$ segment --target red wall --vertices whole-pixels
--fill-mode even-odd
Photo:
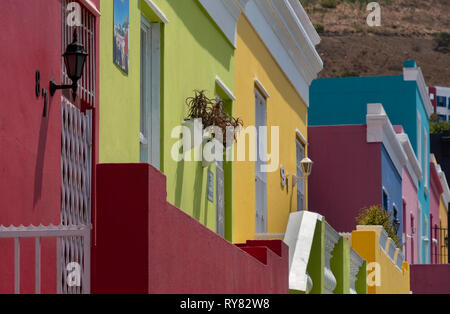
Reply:
[[[411,291],[416,294],[450,294],[450,286],[449,282],[450,278],[450,267],[449,263],[444,265],[411,265]]]
[[[367,130],[365,125],[352,125],[350,126],[321,126],[308,128],[309,156],[314,162],[313,170],[309,180],[309,210],[322,214],[333,227],[340,232],[350,232],[356,228],[356,219],[362,207],[381,204],[381,143],[367,143],[366,138]]]
[[[160,172],[146,164],[124,164],[110,165],[106,164],[97,166],[97,242],[92,251],[95,257],[92,267],[92,292],[97,293],[250,293],[288,293],[288,247],[281,241],[251,241],[245,245],[236,246],[220,237],[166,201],[166,179]]]
[[[442,186],[440,182],[439,176],[434,162],[430,162],[430,172],[431,176],[430,183],[431,188],[430,199],[430,235],[431,233],[430,242],[431,240],[430,260],[432,264],[436,264],[440,263],[440,234],[438,230],[432,228],[440,228],[440,198],[443,191]],[[437,243],[434,243],[433,239],[437,239]]]
[[[44,101],[42,97],[37,98],[35,94],[35,72],[39,69],[41,73],[41,88],[48,89],[50,78],[61,79],[61,4],[59,0],[46,0],[45,4],[37,0],[2,0],[0,14],[2,41],[3,45],[0,51],[0,63],[2,71],[0,78],[1,97],[0,134],[0,225],[59,224],[61,168],[60,152],[61,139],[60,104],[58,95],[53,99],[49,99],[47,117],[43,117]],[[55,262],[55,241],[49,240],[43,242],[42,253],[42,292],[54,292],[56,287]],[[0,292],[13,292],[13,241],[1,240],[0,245],[1,256],[0,263]],[[24,240],[21,247],[21,292],[34,292],[34,268],[26,262],[34,259],[34,241]]]

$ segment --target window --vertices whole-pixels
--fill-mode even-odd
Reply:
[[[437,122],[443,121],[447,121],[447,117],[446,115],[438,114],[437,117]],[[449,118],[450,120],[450,115]]]
[[[388,202],[388,194],[384,187],[383,189],[382,202],[383,209],[386,211],[390,210],[389,209]]]
[[[437,106],[440,107],[446,107],[447,105],[447,98],[443,96],[437,96]]]
[[[297,173],[297,177],[303,177],[301,162],[305,157],[305,148],[303,144],[297,139],[296,140],[296,145]],[[297,211],[300,211],[305,210],[305,182],[302,180],[297,183]]]

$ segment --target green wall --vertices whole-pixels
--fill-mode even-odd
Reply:
[[[348,241],[341,236],[338,242],[333,250],[332,255],[333,256],[330,262],[330,266],[333,273],[336,279],[337,284],[335,290],[332,292],[335,294],[349,294],[350,288],[350,245]]]
[[[214,203],[207,201],[207,169],[203,168],[201,162],[175,162],[171,156],[172,146],[180,139],[172,139],[171,134],[174,127],[181,125],[187,114],[186,98],[192,96],[195,89],[206,90],[209,97],[214,97],[216,86],[215,80],[217,75],[233,92],[234,88],[234,48],[197,0],[153,0],[170,22],[161,27],[161,169],[167,175],[167,200],[211,229],[216,230],[216,207],[214,194]],[[157,17],[143,0],[130,0],[130,70],[128,75],[124,74],[113,62],[113,1],[101,1],[100,72],[100,163],[120,162],[139,162],[140,87],[140,14],[144,14],[151,22],[158,22]],[[230,217],[232,202],[231,189],[227,189],[226,202],[226,216]],[[233,170],[229,166],[225,169],[226,175],[231,176]],[[210,169],[215,175],[215,166],[211,165]],[[231,234],[228,227],[227,234]]]
[[[325,221],[317,221],[314,236],[313,243],[311,248],[310,257],[308,262],[307,271],[313,282],[313,286],[309,294],[324,294],[324,283],[325,251]]]

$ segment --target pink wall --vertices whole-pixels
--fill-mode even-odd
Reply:
[[[106,164],[97,166],[97,242],[92,251],[95,257],[92,267],[92,292],[97,293],[261,293],[288,293],[288,247],[281,241],[251,241],[241,248],[223,239],[166,201],[166,177],[147,164]]]
[[[443,265],[411,265],[411,282],[411,291],[416,294],[450,294],[450,286],[449,282],[450,276],[450,264],[445,264]]]
[[[432,249],[430,253],[432,258],[430,260],[433,265],[439,263],[440,242],[440,238],[439,231],[432,229],[435,227],[440,227],[440,212],[439,208],[440,204],[440,198],[443,191],[437,171],[434,162],[430,162],[430,221],[431,235],[430,240]],[[433,239],[437,239],[437,243],[434,243]]]
[[[417,189],[408,171],[407,167],[403,167],[402,184],[402,196],[406,206],[404,209],[403,207],[404,213],[403,217],[404,221],[403,225],[404,227],[404,249],[406,261],[411,264],[418,263],[418,232],[419,228],[417,224],[418,222],[418,208]],[[412,232],[414,227],[414,233]]]
[[[333,227],[340,232],[348,232],[355,230],[356,224],[355,218],[359,215],[360,209],[366,206],[381,204],[381,143],[366,143],[366,125],[353,125],[351,126],[321,126],[308,128],[309,156],[315,162],[309,182],[309,210],[322,214]]]
[[[61,2],[57,0],[46,0],[45,5],[40,1],[18,0],[2,0],[0,14],[3,47],[0,53],[2,73],[0,77],[1,94],[0,137],[0,225],[59,224],[60,216],[60,201],[61,163],[60,159],[61,143],[61,111],[58,98],[49,99],[47,117],[43,118],[44,98],[35,96],[35,72],[40,69],[41,77],[41,88],[48,89],[50,78],[61,79]],[[46,240],[42,247],[42,292],[54,292],[56,288],[55,240]],[[0,240],[1,257],[0,262],[0,292],[13,292],[13,240]],[[21,292],[34,292],[34,267],[27,262],[34,260],[34,241],[23,239],[21,247]]]

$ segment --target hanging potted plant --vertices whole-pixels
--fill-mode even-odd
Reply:
[[[214,99],[211,99],[206,96],[205,91],[195,91],[195,96],[187,99],[187,104],[189,108],[188,119],[184,120],[186,126],[192,125],[191,134],[195,134],[192,132],[199,132],[195,129],[195,125],[202,125],[203,142],[210,143],[216,141],[221,141],[220,145],[216,145],[216,147],[222,147],[221,154],[227,148],[231,147],[236,139],[236,130],[243,126],[243,121],[239,118],[235,118],[229,114],[224,109],[224,103],[222,99],[218,97]],[[214,161],[205,161],[205,158],[202,166],[206,167]],[[233,130],[233,134],[227,134],[228,129]],[[222,137],[220,140],[217,133],[221,133]],[[199,121],[201,118],[201,123],[195,123],[195,121]],[[220,130],[220,132],[215,131],[213,130]],[[232,135],[232,141],[230,138]]]

